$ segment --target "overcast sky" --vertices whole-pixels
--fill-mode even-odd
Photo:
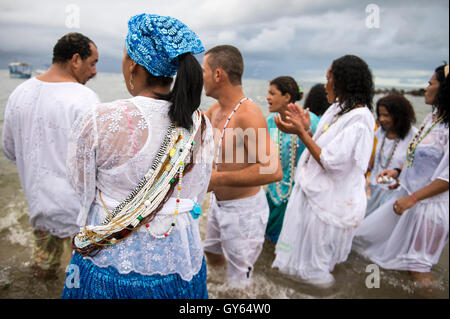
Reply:
[[[325,81],[325,71],[333,60],[345,54],[355,54],[364,59],[372,69],[376,84],[380,86],[401,86],[424,87],[436,66],[449,59],[449,0],[408,1],[314,0],[193,0],[131,0],[127,1],[85,0],[36,1],[14,0],[0,0],[0,68],[6,69],[9,63],[15,60],[30,62],[36,69],[51,62],[52,48],[58,38],[70,31],[80,32],[91,38],[98,46],[100,57],[97,69],[101,72],[120,72],[124,41],[127,31],[127,21],[133,15],[145,12],[176,17],[193,29],[200,37],[206,49],[221,44],[231,44],[237,46],[243,54],[245,63],[244,77],[269,80],[280,75],[292,75],[300,82]]]

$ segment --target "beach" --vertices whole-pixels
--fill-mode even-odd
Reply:
[[[423,298],[449,298],[449,268],[448,243],[438,263],[431,271],[438,284],[430,291],[417,287],[407,272],[395,271],[380,269],[380,287],[372,287],[366,283],[370,272],[367,267],[371,263],[355,253],[351,253],[347,261],[336,266],[333,272],[337,283],[331,288],[322,290],[307,286],[281,274],[271,267],[274,257],[274,245],[266,240],[263,250],[255,266],[254,283],[249,291],[242,292],[231,289],[225,282],[226,272],[208,269],[208,288],[209,298],[215,299],[220,298],[238,299],[242,298],[259,299],[308,299],[315,298],[338,299],[355,299],[368,298],[379,299],[400,298],[404,299]],[[5,158],[4,153],[0,153],[0,298],[52,298],[59,298],[64,285],[65,268],[71,257],[70,247],[66,247],[64,254],[65,265],[60,268],[57,280],[43,281],[34,279],[31,275],[31,255],[33,247],[33,238],[28,218],[28,209],[25,197],[18,178],[16,166]],[[117,99],[130,97],[124,85],[122,75],[115,73],[100,73],[86,85],[99,94],[100,100],[105,102]],[[243,87],[246,95],[258,104],[265,116],[269,115],[266,99],[268,80],[244,79]],[[0,131],[3,126],[4,110],[8,96],[24,79],[10,79],[7,70],[0,70]],[[415,126],[419,127],[425,116],[431,111],[420,96],[407,96],[416,111],[417,121]],[[209,197],[207,194],[203,207],[203,213],[200,218],[200,227],[201,237],[205,238],[208,213]],[[203,95],[201,105],[201,110],[205,110],[215,101]],[[297,79],[306,95],[313,83],[303,83]],[[377,94],[374,99],[374,104],[382,96]],[[303,106],[303,99],[299,104]]]

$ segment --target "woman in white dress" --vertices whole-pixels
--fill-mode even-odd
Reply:
[[[202,69],[194,55],[204,50],[200,38],[178,19],[142,13],[129,19],[122,70],[127,88],[132,98],[97,105],[84,115],[74,127],[69,146],[67,162],[68,176],[83,202],[78,221],[82,229],[73,239],[74,253],[64,287],[63,298],[164,298],[207,298],[206,267],[198,224],[199,209],[207,190],[211,173],[214,144],[210,122],[198,111],[203,85]],[[176,79],[171,89],[171,83],[176,73]]]
[[[366,208],[365,177],[373,147],[375,121],[372,112],[373,84],[371,72],[367,64],[359,57],[348,55],[335,60],[327,71],[326,91],[328,100],[332,103],[319,122],[315,133],[312,137],[308,134],[310,122],[309,115],[296,105],[290,104],[290,111],[285,122],[279,116],[275,118],[278,127],[285,132],[298,135],[307,148],[300,157],[295,177],[295,185],[288,203],[281,233],[276,248],[276,257],[273,264],[280,272],[298,277],[301,281],[326,288],[334,283],[332,272],[336,264],[346,260],[350,251],[354,232],[364,217]]]
[[[381,206],[366,218],[357,232],[354,245],[355,249],[374,262],[384,268],[409,271],[421,285],[428,286],[432,284],[433,280],[430,272],[433,265],[437,263],[444,247],[448,243],[449,225],[449,135],[448,127],[449,121],[449,90],[448,65],[444,65],[437,68],[429,81],[429,85],[425,89],[425,103],[433,106],[433,110],[425,119],[419,130],[410,142],[407,149],[406,161],[402,167],[382,171],[379,176],[398,178],[398,183],[390,188],[399,187],[399,193],[394,193],[386,203]]]
[[[412,126],[416,120],[414,110],[411,104],[403,95],[397,94],[390,94],[379,99],[376,105],[376,113],[380,126],[375,133],[377,140],[376,150],[369,164],[370,175],[369,180],[370,196],[367,203],[366,217],[381,205],[386,199],[389,192],[394,192],[388,188],[390,181],[381,179],[379,184],[376,177],[383,169],[393,169],[400,166],[404,163],[406,156],[406,149],[411,139],[418,130]]]

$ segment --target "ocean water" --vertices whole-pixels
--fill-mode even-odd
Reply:
[[[369,288],[366,284],[370,274],[366,267],[371,263],[352,252],[347,261],[336,266],[333,272],[337,283],[329,289],[318,289],[304,285],[280,273],[271,267],[274,257],[274,245],[266,240],[261,254],[255,265],[254,282],[250,289],[244,292],[231,289],[226,283],[224,270],[208,269],[208,289],[210,298],[253,299],[304,299],[323,298],[327,299],[396,298],[449,298],[449,268],[448,245],[445,249],[438,264],[433,268],[432,273],[436,281],[436,286],[430,290],[419,289],[407,272],[385,270],[380,269],[380,287]],[[31,275],[31,255],[33,247],[33,238],[28,219],[28,207],[17,174],[15,165],[7,161],[4,154],[0,151],[0,299],[7,298],[59,298],[64,284],[65,266],[70,260],[70,248],[66,247],[64,254],[64,264],[60,269],[56,280],[43,281],[34,279]],[[96,91],[103,102],[130,96],[125,87],[121,74],[100,73],[86,85]],[[257,102],[265,116],[269,114],[266,100],[265,99],[269,81],[246,79],[243,84],[245,94]],[[7,70],[0,70],[0,132],[3,126],[4,109],[9,95],[17,85],[24,81],[20,79],[10,79]],[[430,109],[423,101],[423,97],[408,96],[416,111],[419,126],[421,122]],[[207,213],[200,216],[200,228],[202,239],[206,233]],[[201,106],[201,110],[205,110],[215,101],[203,95]],[[313,83],[300,83],[306,94]],[[207,212],[208,205],[207,199],[203,206]],[[381,96],[375,96],[375,101]]]

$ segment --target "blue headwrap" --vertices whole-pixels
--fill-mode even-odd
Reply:
[[[178,65],[178,56],[185,53],[190,52],[193,54],[197,54],[205,50],[198,36],[182,22],[174,18],[150,14],[141,14],[131,17],[128,23],[129,32],[126,38],[126,46],[128,54],[136,63],[145,67],[152,75],[156,76],[173,77],[177,73]]]

